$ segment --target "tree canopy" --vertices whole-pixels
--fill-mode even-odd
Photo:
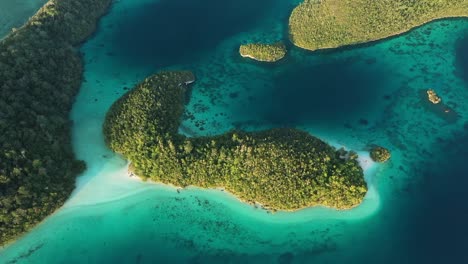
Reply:
[[[191,185],[207,188],[223,187],[246,202],[257,202],[270,209],[293,210],[305,207],[320,205],[343,209],[354,207],[362,201],[367,189],[363,176],[363,172],[354,155],[343,155],[343,150],[338,151],[319,139],[297,129],[281,128],[258,132],[232,131],[218,136],[190,138],[177,133],[187,96],[187,82],[194,81],[194,76],[189,72],[162,72],[148,78],[113,104],[107,115],[104,127],[105,140],[111,149],[123,155],[131,161],[131,169],[141,177],[164,183],[183,187]],[[342,158],[348,156],[354,158]]]
[[[285,57],[287,50],[285,45],[281,41],[273,44],[253,43],[241,45],[239,49],[239,52],[242,57],[247,57],[258,61],[269,62],[275,62]]]
[[[371,150],[370,155],[370,156],[375,162],[379,162],[382,163],[387,161],[391,158],[391,154],[389,150],[383,147],[377,146],[376,146]]]
[[[466,0],[389,0],[385,1],[377,0],[306,0],[293,10],[289,20],[290,38],[295,45],[308,50],[313,50],[333,48],[377,40],[403,33],[413,28],[436,19],[451,17],[468,17],[468,5]]]
[[[85,40],[94,30],[97,20],[106,10],[112,0],[51,0],[21,28],[13,32],[0,42],[0,227],[0,245],[4,244],[32,227],[63,204],[73,189],[76,177],[85,167],[84,162],[75,159],[71,146],[69,113],[75,96],[80,86],[82,78],[82,63],[79,55],[73,46]]]

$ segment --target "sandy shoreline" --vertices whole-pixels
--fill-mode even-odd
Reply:
[[[172,188],[179,193],[184,190],[189,190],[193,189],[202,190],[213,190],[226,193],[233,197],[238,201],[242,203],[250,205],[256,208],[261,208],[269,212],[295,212],[307,209],[316,208],[320,207],[340,211],[348,211],[360,206],[362,202],[354,207],[343,209],[325,206],[321,205],[304,207],[296,209],[286,210],[282,209],[280,210],[272,209],[265,207],[260,203],[247,201],[239,197],[235,194],[224,187],[221,186],[208,188],[204,188],[192,185],[186,187],[178,186],[161,182],[157,182],[150,179],[143,180],[140,176],[136,175],[131,169],[131,164],[129,161],[126,167],[126,177],[134,181],[156,185],[168,186],[168,187]],[[374,170],[378,164],[371,159],[369,152],[365,151],[357,151],[358,155],[358,159],[359,164],[363,170],[365,180],[368,186],[368,192],[365,194],[367,195],[372,187],[374,187],[370,185]],[[344,147],[337,144],[332,144],[334,147],[338,146],[337,149]]]
[[[259,62],[274,63],[279,61],[283,59],[284,57],[281,58],[277,60],[263,60],[255,57],[251,55],[247,54],[240,53],[240,55],[241,57],[251,59]]]

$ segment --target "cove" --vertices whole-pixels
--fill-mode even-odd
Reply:
[[[286,60],[276,65],[265,65],[238,58],[237,46],[245,41],[276,39],[283,36],[284,24],[278,17],[287,18],[294,1],[275,1],[264,4],[265,15],[239,30],[230,29],[217,38],[216,45],[194,44],[193,54],[173,62],[157,52],[136,60],[116,44],[117,36],[123,36],[118,26],[124,13],[137,20],[146,4],[157,6],[158,1],[142,0],[136,1],[124,0],[114,4],[110,12],[102,21],[96,36],[84,45],[85,79],[71,115],[74,125],[74,146],[77,156],[87,162],[88,170],[78,180],[77,188],[65,207],[24,237],[0,252],[0,262],[15,263],[152,263],[156,262],[207,263],[231,262],[260,263],[365,263],[466,262],[464,251],[467,245],[466,232],[467,209],[463,192],[467,143],[468,99],[465,69],[460,67],[467,46],[456,44],[468,34],[468,22],[464,20],[446,20],[431,23],[408,34],[372,45],[321,53],[311,53],[293,48]],[[126,162],[109,151],[104,145],[101,128],[107,108],[128,89],[161,66],[178,69],[191,69],[199,76],[181,129],[192,135],[213,135],[237,127],[249,130],[256,130],[284,125],[301,127],[331,143],[365,151],[370,144],[386,145],[392,150],[393,156],[391,163],[371,169],[368,180],[373,188],[362,205],[356,209],[341,212],[322,208],[312,208],[293,213],[278,213],[274,214],[240,203],[231,196],[218,191],[190,188],[179,193],[171,187],[141,183],[126,176]],[[449,123],[438,115],[422,107],[418,90],[433,87],[460,116],[455,123]],[[184,12],[182,1],[172,1],[175,11]],[[354,100],[336,99],[346,87],[342,94]],[[219,10],[225,10],[229,4],[220,4]],[[157,48],[158,41],[146,45]],[[198,1],[200,6],[212,1]],[[236,6],[235,11],[249,6]]]

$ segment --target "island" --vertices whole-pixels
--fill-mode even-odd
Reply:
[[[264,207],[273,210],[294,210],[318,205],[342,209],[353,208],[362,202],[367,190],[362,168],[358,164],[355,153],[348,154],[342,149],[338,150],[306,132],[290,128],[280,128],[257,132],[231,131],[218,136],[190,137],[179,134],[178,130],[189,90],[188,84],[196,78],[191,72],[181,71],[173,72],[161,72],[149,77],[114,103],[107,114],[103,128],[106,144],[114,151],[122,155],[130,161],[132,173],[144,179],[180,187],[195,186],[205,188],[223,188],[245,202],[260,204]]]
[[[281,42],[276,42],[278,43],[270,44],[256,43],[241,45],[239,49],[239,52],[242,57],[248,58],[259,61],[264,62],[275,62],[280,60],[286,56],[287,50],[285,45]]]
[[[80,55],[76,47],[86,39],[94,30],[98,20],[106,11],[112,0],[51,0],[46,4],[22,27],[14,31],[0,42],[0,204],[0,245],[4,245],[30,229],[61,206],[68,198],[75,186],[75,177],[85,169],[85,163],[75,159],[71,143],[71,123],[69,119],[69,113],[82,81],[83,66]]]
[[[367,0],[306,0],[293,10],[289,20],[289,31],[291,41],[297,46],[309,50],[327,49],[379,40],[406,32],[416,27],[437,19],[452,17],[468,17],[468,5],[465,0],[420,0],[416,1],[400,0],[383,1]]]
[[[427,96],[429,101],[434,104],[438,104],[442,101],[441,99],[433,89],[431,89],[427,90]]]
[[[391,154],[389,150],[383,147],[379,146],[376,146],[371,150],[370,155],[371,159],[376,162],[383,163],[387,161],[391,158]]]
[[[452,108],[445,101],[445,104],[443,100],[434,89],[420,89],[418,94],[419,94],[421,101],[421,106],[423,107],[428,111],[432,113],[450,123],[456,122],[461,116]]]

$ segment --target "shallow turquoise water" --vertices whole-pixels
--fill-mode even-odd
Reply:
[[[240,58],[237,53],[238,44],[246,42],[284,39],[288,13],[298,1],[233,1],[124,0],[114,3],[110,13],[102,20],[98,33],[82,47],[86,64],[85,81],[78,97],[71,117],[74,122],[74,145],[78,158],[86,160],[89,169],[78,181],[78,187],[64,208],[23,238],[0,252],[0,263],[219,263],[443,263],[466,263],[468,207],[465,202],[468,170],[464,164],[468,158],[468,20],[449,20],[434,22],[397,38],[350,49],[312,53],[293,48],[286,60],[274,65],[261,64]],[[368,183],[373,190],[359,208],[341,212],[324,208],[312,208],[293,213],[270,213],[238,202],[235,198],[221,191],[190,189],[179,192],[170,187],[139,182],[126,176],[126,162],[109,151],[103,143],[101,127],[108,106],[145,76],[163,68],[192,69],[198,77],[181,131],[191,135],[216,134],[236,127],[251,130],[277,126],[295,126],[305,129],[329,142],[358,150],[367,150],[373,143],[389,147],[394,155],[390,163],[375,167],[367,173]],[[450,114],[428,104],[420,94],[433,87],[451,109]]]

